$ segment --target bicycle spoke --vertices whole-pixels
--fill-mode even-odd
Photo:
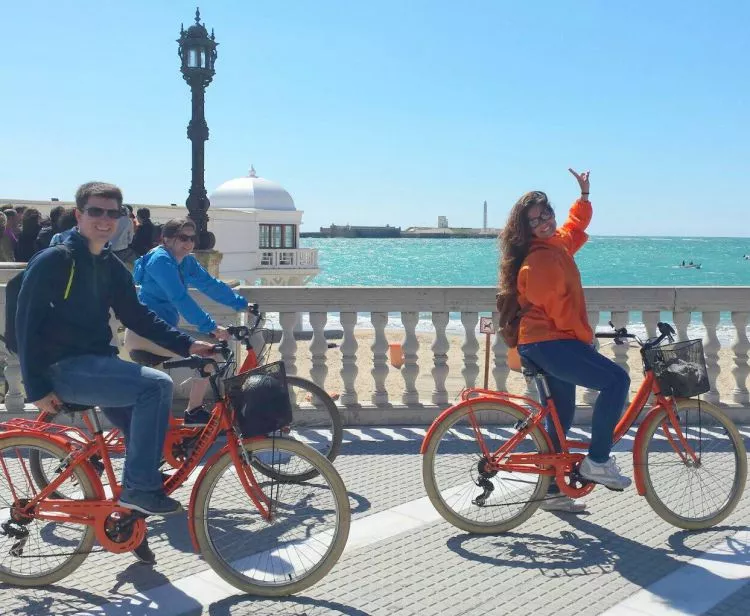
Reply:
[[[500,532],[515,525],[530,515],[539,500],[544,497],[548,479],[537,474],[514,471],[493,470],[494,454],[508,445],[519,433],[513,426],[519,419],[518,412],[501,405],[477,404],[477,412],[462,410],[446,418],[444,425],[439,425],[424,461],[423,471],[428,495],[444,517],[461,528],[475,532]],[[540,444],[527,434],[512,449],[512,454],[531,454],[540,452]],[[482,445],[475,431],[475,423],[481,436]],[[482,451],[489,453],[489,461]]]
[[[0,566],[0,579],[14,584],[31,585],[49,583],[66,576],[80,564],[90,550],[94,540],[93,529],[83,525],[45,520],[22,516],[20,512],[23,503],[30,501],[36,494],[36,486],[29,482],[28,467],[31,454],[35,453],[45,466],[58,466],[63,451],[55,451],[55,447],[39,439],[19,437],[15,439],[0,439],[0,454],[3,470],[0,474]],[[93,497],[93,492],[87,478],[77,469],[72,477],[75,481],[75,487],[68,490],[68,498],[84,499]],[[74,485],[69,479],[64,485]]]
[[[271,512],[271,519],[264,519],[244,489],[233,464],[228,463],[222,468],[217,468],[206,496],[199,523],[213,554],[219,561],[222,569],[230,571],[232,580],[239,579],[238,587],[245,583],[270,589],[283,585],[299,583],[311,576],[327,561],[341,539],[339,535],[342,506],[339,496],[326,475],[317,475],[320,469],[316,468],[316,477],[308,482],[283,483],[252,469],[258,489],[262,492]],[[320,462],[296,452],[297,447],[303,452],[311,450],[293,441],[277,441],[278,450],[272,446],[252,451],[252,456],[266,458],[269,464],[275,459],[283,458],[290,473],[296,473],[303,468],[316,467]],[[348,516],[348,503],[344,502],[345,509]]]
[[[677,432],[668,419],[657,426],[645,449],[649,488],[649,499],[660,514],[664,513],[670,521],[687,528],[708,526],[719,516],[725,516],[734,506],[744,484],[744,468],[745,461],[738,451],[742,446],[741,440],[737,442],[731,426],[721,413],[706,403],[691,401],[679,404],[675,412],[685,442],[678,438]]]

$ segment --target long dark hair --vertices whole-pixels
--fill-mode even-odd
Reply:
[[[533,236],[528,220],[527,213],[530,208],[536,205],[550,207],[547,195],[540,191],[530,191],[522,196],[514,205],[509,214],[507,222],[499,236],[500,249],[499,290],[502,294],[516,293],[517,276],[522,264],[528,253]]]

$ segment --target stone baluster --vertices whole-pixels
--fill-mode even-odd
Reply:
[[[507,363],[507,347],[501,335],[497,333],[494,338],[494,342],[492,348],[492,353],[494,360],[494,366],[492,370],[492,374],[495,382],[495,389],[498,391],[503,391],[507,389],[507,381],[509,370]],[[495,332],[499,331],[498,321],[500,316],[497,312],[493,312],[493,321]],[[490,383],[488,388],[492,389],[492,384]]]
[[[358,396],[356,388],[356,378],[358,373],[357,360],[357,354],[358,344],[354,333],[354,329],[357,321],[357,312],[340,312],[340,320],[343,330],[343,338],[340,348],[342,355],[342,367],[340,372],[344,386],[344,390],[340,398],[342,405],[358,405]]]
[[[311,365],[310,374],[312,381],[325,390],[325,382],[328,371],[326,360],[327,348],[327,343],[324,330],[327,319],[327,312],[310,312],[310,322],[313,332],[310,348],[311,354]]]
[[[432,394],[432,402],[436,405],[447,405],[448,401],[448,395],[445,384],[449,373],[448,360],[448,353],[450,346],[446,333],[446,329],[449,321],[449,312],[433,312],[432,317],[432,321],[435,327],[435,338],[431,348],[433,353],[433,367],[431,372],[434,380],[434,388]]]
[[[404,381],[404,391],[402,395],[402,403],[406,405],[419,404],[419,393],[416,386],[416,381],[419,373],[418,356],[419,343],[415,331],[418,321],[419,313],[412,311],[406,311],[401,313],[401,317],[405,332],[405,338],[402,346],[404,355],[404,364],[401,370]]]
[[[389,400],[388,392],[386,388],[385,383],[389,370],[387,361],[388,343],[385,333],[385,328],[388,321],[388,316],[386,312],[371,312],[371,319],[375,332],[374,341],[371,347],[373,355],[373,367],[371,371],[374,382],[374,389],[372,397],[372,403],[378,406],[387,405]]]
[[[4,371],[4,375],[7,382],[7,392],[5,398],[6,411],[10,413],[19,413],[24,411],[24,394],[20,364],[17,355],[9,353],[6,356],[6,366]]]
[[[629,345],[625,344],[619,345],[613,345],[614,361],[628,373],[629,376],[630,370],[628,364],[628,359]],[[611,316],[612,323],[616,329],[619,328],[626,327],[628,322],[628,311],[612,311]],[[628,392],[626,403],[630,401],[630,392]]]
[[[673,316],[678,341],[683,341],[688,339],[687,329],[691,318],[691,311],[674,311]]]
[[[297,375],[296,356],[297,343],[294,335],[294,331],[297,324],[297,312],[283,312],[279,314],[279,322],[282,328],[282,336],[278,348],[281,358],[285,365],[285,370],[288,375]]]
[[[648,339],[658,335],[657,325],[659,321],[660,315],[659,311],[643,311],[642,316]],[[649,396],[649,401],[653,403],[653,392]]]
[[[733,361],[734,365],[731,371],[735,382],[731,397],[734,403],[746,406],[750,403],[750,397],[747,386],[747,378],[750,373],[750,368],[748,365],[748,352],[750,349],[750,341],[747,336],[746,329],[750,315],[748,312],[731,312],[731,318],[735,328],[735,337],[731,348],[733,352]]]
[[[660,315],[659,311],[643,311],[642,316],[646,331],[649,338],[657,336],[657,325],[659,321]]]
[[[582,399],[585,405],[593,406],[598,396],[598,391],[586,388],[584,390]],[[589,324],[593,332],[596,332],[596,328],[599,323],[600,315],[598,310],[587,311],[587,316]],[[597,351],[600,347],[599,339],[594,338],[593,345]]]
[[[478,312],[461,312],[461,319],[465,332],[465,338],[461,350],[463,354],[464,366],[462,370],[464,381],[466,387],[475,387],[480,368],[478,364],[478,358],[479,344],[476,334],[476,328],[479,318]]]
[[[702,314],[702,319],[706,334],[703,340],[703,344],[707,370],[711,388],[709,392],[705,394],[705,401],[716,404],[720,402],[720,396],[716,386],[720,372],[719,357],[719,352],[721,345],[717,335],[717,328],[719,321],[720,315],[719,311],[704,311]]]

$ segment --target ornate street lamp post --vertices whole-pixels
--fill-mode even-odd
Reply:
[[[196,9],[195,24],[189,27],[187,31],[181,25],[178,54],[181,60],[181,70],[183,77],[190,87],[192,95],[192,116],[187,128],[187,135],[192,144],[192,171],[191,184],[186,204],[191,219],[196,223],[198,236],[197,249],[207,250],[213,248],[215,241],[214,235],[207,230],[208,217],[207,212],[210,205],[205,186],[204,171],[204,160],[205,142],[210,138],[204,112],[204,100],[205,90],[212,80],[215,73],[214,68],[217,52],[213,29],[209,37],[206,27],[200,21],[199,9]]]

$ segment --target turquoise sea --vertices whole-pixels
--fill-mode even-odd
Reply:
[[[494,239],[390,239],[302,238],[301,247],[318,249],[321,272],[309,285],[314,286],[495,286],[497,282],[498,244]],[[575,257],[585,286],[750,286],[750,260],[743,259],[750,251],[750,238],[612,237],[591,237]],[[718,334],[723,345],[731,343],[735,332],[728,313],[722,313]],[[694,314],[689,331],[691,337],[704,335],[699,314]],[[639,312],[631,313],[632,332],[644,334]],[[459,333],[463,331],[459,314],[451,314],[450,332]],[[430,331],[432,327],[429,313],[420,316],[419,331]],[[396,312],[389,316],[389,327],[400,328],[400,319]],[[701,265],[700,269],[687,269],[679,267],[683,260]],[[360,327],[369,327],[369,315],[362,314],[358,320]],[[605,329],[609,315],[602,313],[599,329]],[[672,322],[671,313],[662,313],[661,319]],[[335,326],[336,317],[331,314],[328,326]]]
[[[321,273],[309,284],[316,286],[494,286],[497,282],[498,249],[496,239],[386,239],[302,238],[302,247],[318,248]],[[750,254],[750,238],[608,237],[592,237],[576,256],[584,285],[593,286],[750,286],[750,261],[743,258],[745,254]],[[683,260],[701,264],[701,269],[683,269],[678,266]]]

